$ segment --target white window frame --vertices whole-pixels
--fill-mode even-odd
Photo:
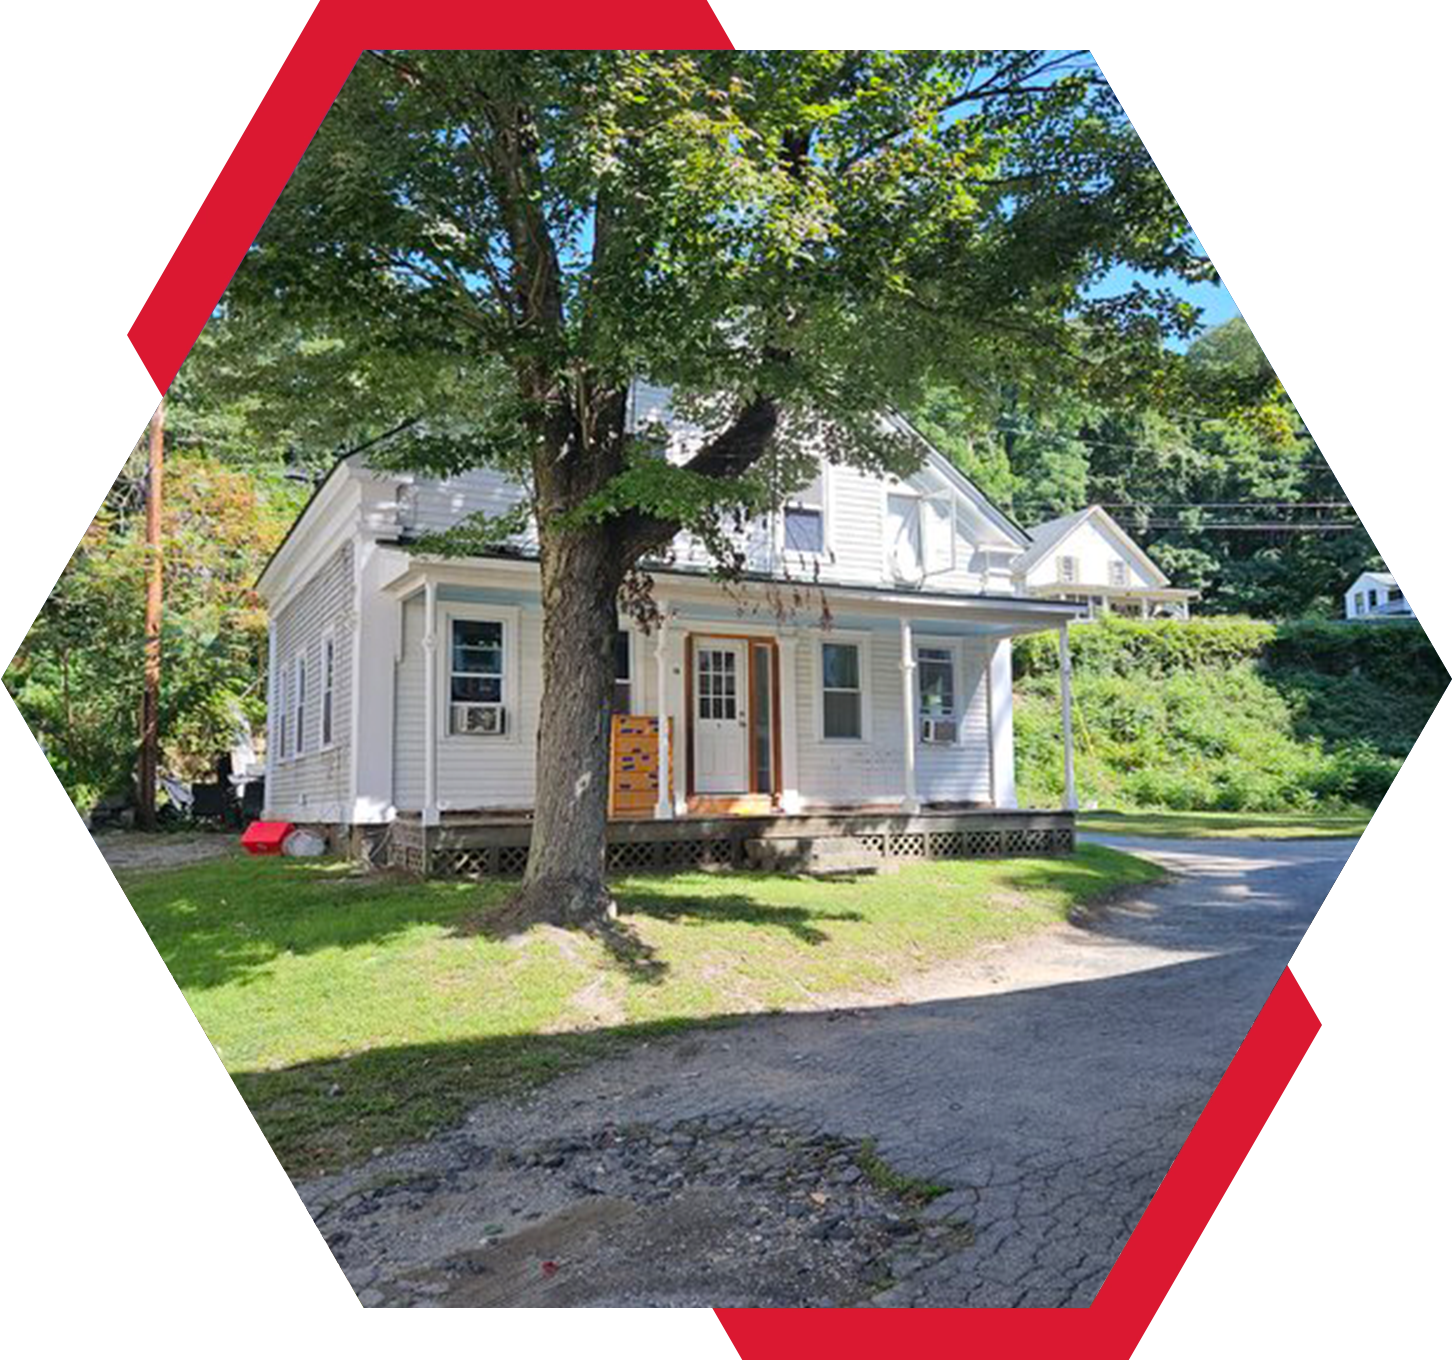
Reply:
[[[441,600],[437,607],[439,615],[438,672],[437,684],[438,710],[437,736],[444,745],[478,748],[482,745],[519,745],[523,738],[524,719],[520,678],[520,611],[518,607],[489,605]],[[452,699],[451,695],[453,626],[456,621],[495,622],[501,623],[504,654],[501,701],[505,716],[505,731],[501,734],[453,732],[451,722]]]
[[[935,749],[960,744],[964,705],[961,651],[958,638],[915,635],[914,640],[916,706],[918,722],[918,742],[920,746]],[[921,684],[923,657],[924,651],[947,652],[950,667],[952,699],[950,713],[940,720],[953,723],[954,734],[950,742],[932,742],[925,739],[923,733],[923,723],[929,716],[924,710]]]
[[[626,635],[627,675],[626,683],[628,692],[627,714],[632,715],[637,706],[638,686],[637,630],[627,622],[618,622],[617,633]],[[614,703],[616,688],[621,682],[613,676],[613,697],[612,712],[615,712]],[[613,637],[613,671],[614,669],[614,649],[617,643]]]
[[[959,566],[958,501],[952,488],[927,491],[908,483],[887,481],[883,484],[881,509],[883,576],[886,583],[899,584],[919,582],[951,573]],[[915,501],[918,523],[920,556],[917,577],[902,577],[895,571],[894,556],[889,533],[889,510],[891,499]],[[931,502],[948,505],[949,546],[948,559],[946,565],[935,567],[930,566],[931,534]]]
[[[1123,558],[1111,558],[1109,562],[1108,582],[1111,586],[1119,588],[1127,588],[1130,584],[1130,572],[1129,565]]]
[[[306,755],[307,654],[305,649],[297,652],[293,657],[291,671],[292,676],[291,709],[293,733],[289,758],[296,760]]]
[[[1072,554],[1059,554],[1056,559],[1056,583],[1062,585],[1072,585],[1079,583],[1079,558]],[[1069,563],[1069,575],[1065,574]]]
[[[273,764],[280,765],[291,759],[289,740],[290,725],[288,720],[290,708],[287,678],[287,666],[276,665],[273,680],[274,723],[272,755]]]
[[[1360,591],[1355,593],[1354,599],[1355,603],[1355,615],[1360,616],[1364,615],[1366,611],[1365,596],[1364,592]]]
[[[333,750],[337,740],[337,632],[330,626],[321,637],[319,651],[319,752]]]
[[[872,699],[871,678],[873,633],[833,631],[819,634],[814,638],[813,659],[815,738],[819,744],[831,747],[866,745],[872,742]],[[825,734],[825,719],[823,649],[825,645],[853,646],[858,651],[858,673],[860,704],[860,735],[856,737],[830,737]]]
[[[801,562],[819,562],[831,559],[830,516],[830,464],[824,459],[820,459],[817,479],[818,493],[816,498],[806,494],[810,487],[784,498],[781,511],[776,517],[775,546],[780,560],[792,559]],[[822,532],[822,546],[817,552],[788,547],[786,529],[787,512],[791,509],[815,511],[819,514]]]

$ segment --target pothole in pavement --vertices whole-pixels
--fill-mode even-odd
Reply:
[[[895,1283],[970,1245],[970,1225],[930,1208],[935,1188],[899,1177],[866,1144],[769,1118],[717,1116],[664,1126],[609,1125],[587,1137],[562,1136],[517,1149],[479,1149],[478,1176],[464,1169],[420,1175],[361,1190],[319,1222],[366,1306],[844,1306],[891,1294]],[[456,1217],[474,1205],[494,1210],[495,1219],[474,1224],[470,1246],[435,1252],[396,1248],[389,1237],[427,1214],[442,1194]]]

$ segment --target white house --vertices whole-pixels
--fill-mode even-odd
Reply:
[[[1385,571],[1364,571],[1345,592],[1345,618],[1349,620],[1362,620],[1386,618],[1414,618],[1413,610],[1392,574]]]
[[[1104,507],[1093,505],[1085,509],[1041,524],[1029,530],[1030,547],[1013,562],[1014,580],[1019,591],[1034,598],[1083,602],[1090,617],[1108,613],[1141,618],[1187,618],[1195,591],[1177,588]]]
[[[1010,640],[1023,632],[1061,629],[1066,730],[1069,722],[1069,662],[1064,630],[1079,606],[1017,592],[1013,569],[1031,540],[943,456],[926,444],[923,468],[904,481],[823,462],[814,481],[746,533],[748,577],[730,592],[706,577],[701,547],[684,537],[652,572],[664,624],[648,635],[621,620],[614,732],[612,810],[639,828],[711,816],[806,818],[852,813],[906,816],[1016,810]],[[534,790],[542,615],[532,534],[489,556],[436,558],[409,551],[410,542],[477,512],[500,514],[523,494],[500,473],[479,469],[446,481],[376,469],[363,453],[334,466],[263,573],[258,586],[271,615],[267,816],[339,829],[513,826],[527,821]],[[859,834],[866,845],[969,847],[963,820],[938,831],[922,821]],[[1072,834],[1065,818],[1010,827],[973,845],[1064,849]],[[673,426],[671,457],[691,452],[693,434]],[[524,856],[490,850],[492,867],[518,867]],[[1073,769],[1067,747],[1065,804],[1074,808]],[[641,388],[636,406],[662,402]]]

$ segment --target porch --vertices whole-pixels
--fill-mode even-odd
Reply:
[[[1079,605],[1013,596],[835,585],[785,592],[782,583],[745,582],[731,597],[715,582],[685,573],[659,572],[655,585],[658,619],[648,631],[622,620],[618,637],[609,793],[611,817],[639,841],[646,823],[836,815],[936,815],[945,810],[1016,812],[1011,643],[1019,635],[1053,628],[1061,634],[1063,734],[1070,733],[1068,624],[1084,612]],[[466,817],[505,818],[530,807],[534,788],[534,735],[540,720],[541,616],[528,562],[435,562],[416,558],[389,590],[399,604],[392,813],[433,828]],[[1064,810],[1075,809],[1074,767],[1066,741]]]
[[[1070,854],[1075,848],[1074,812],[960,808],[915,812],[859,809],[788,814],[616,819],[608,823],[607,868],[611,873],[746,868],[765,861],[789,867],[815,843],[850,842],[871,868],[924,859],[990,858]],[[389,866],[416,875],[456,878],[515,876],[524,871],[532,832],[531,814],[481,811],[444,814],[431,826],[418,813],[401,813],[389,827],[385,859]]]

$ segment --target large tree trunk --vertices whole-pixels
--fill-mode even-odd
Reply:
[[[544,612],[543,689],[537,740],[536,798],[530,855],[516,911],[522,920],[577,925],[604,919],[612,903],[605,880],[605,839],[608,805],[610,709],[614,680],[614,642],[618,619],[618,594],[624,573],[609,531],[597,525],[541,535],[541,577]]]

